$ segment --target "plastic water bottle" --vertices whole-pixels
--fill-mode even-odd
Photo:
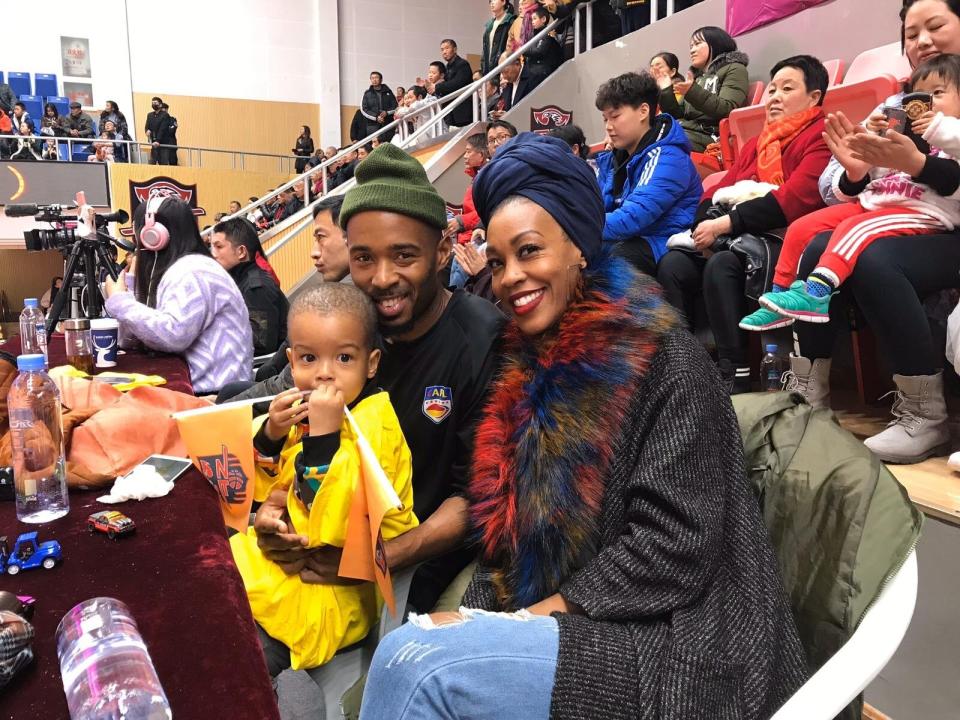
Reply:
[[[26,523],[45,523],[67,514],[69,507],[66,478],[60,397],[57,386],[44,370],[44,356],[40,354],[20,355],[17,362],[19,373],[8,394],[8,404],[16,495],[16,512],[19,520]]]
[[[57,653],[70,716],[74,720],[171,720],[172,713],[152,661],[129,609],[123,602],[112,598],[100,597],[90,599],[75,606],[64,616],[56,631]]]
[[[36,298],[26,298],[24,310],[21,312],[20,319],[21,353],[25,355],[34,354],[44,354],[45,366],[48,354],[44,312],[40,309]]]
[[[764,347],[766,352],[761,361],[760,372],[764,390],[768,392],[778,392],[782,390],[782,364],[777,352],[779,347],[775,344],[769,344]]]

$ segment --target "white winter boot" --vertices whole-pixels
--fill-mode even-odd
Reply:
[[[811,360],[791,354],[789,358],[790,364],[790,370],[784,375],[784,391],[800,393],[813,408],[820,409],[830,409],[830,386],[829,382],[831,363],[831,359],[821,359]]]
[[[897,388],[892,409],[893,419],[884,431],[866,440],[865,445],[883,461],[898,464],[914,464],[934,455],[945,455],[949,452],[950,438],[945,400],[943,392],[943,377],[942,372],[929,376],[909,376],[893,375]]]

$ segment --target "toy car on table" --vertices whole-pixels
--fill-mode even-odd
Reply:
[[[87,524],[90,532],[101,532],[106,534],[110,540],[115,540],[124,535],[132,533],[136,527],[134,521],[124,514],[114,510],[107,510],[92,514],[88,517]]]
[[[17,539],[12,551],[9,550],[6,536],[0,537],[0,565],[9,575],[16,575],[22,570],[38,568],[51,569],[62,559],[61,547],[57,541],[46,541],[41,543],[37,541],[38,533],[34,531],[21,534]]]

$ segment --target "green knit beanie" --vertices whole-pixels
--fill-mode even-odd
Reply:
[[[346,230],[349,219],[356,213],[373,210],[393,212],[411,217],[441,230],[447,228],[446,207],[444,200],[428,180],[426,173],[420,162],[393,144],[385,142],[372,151],[357,167],[355,173],[356,185],[346,193],[340,214],[340,226]]]

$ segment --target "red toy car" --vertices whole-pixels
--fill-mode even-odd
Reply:
[[[125,515],[117,511],[111,510],[99,512],[92,514],[88,517],[87,525],[90,533],[98,531],[107,534],[109,539],[114,540],[121,536],[132,533],[136,527],[134,521]]]

